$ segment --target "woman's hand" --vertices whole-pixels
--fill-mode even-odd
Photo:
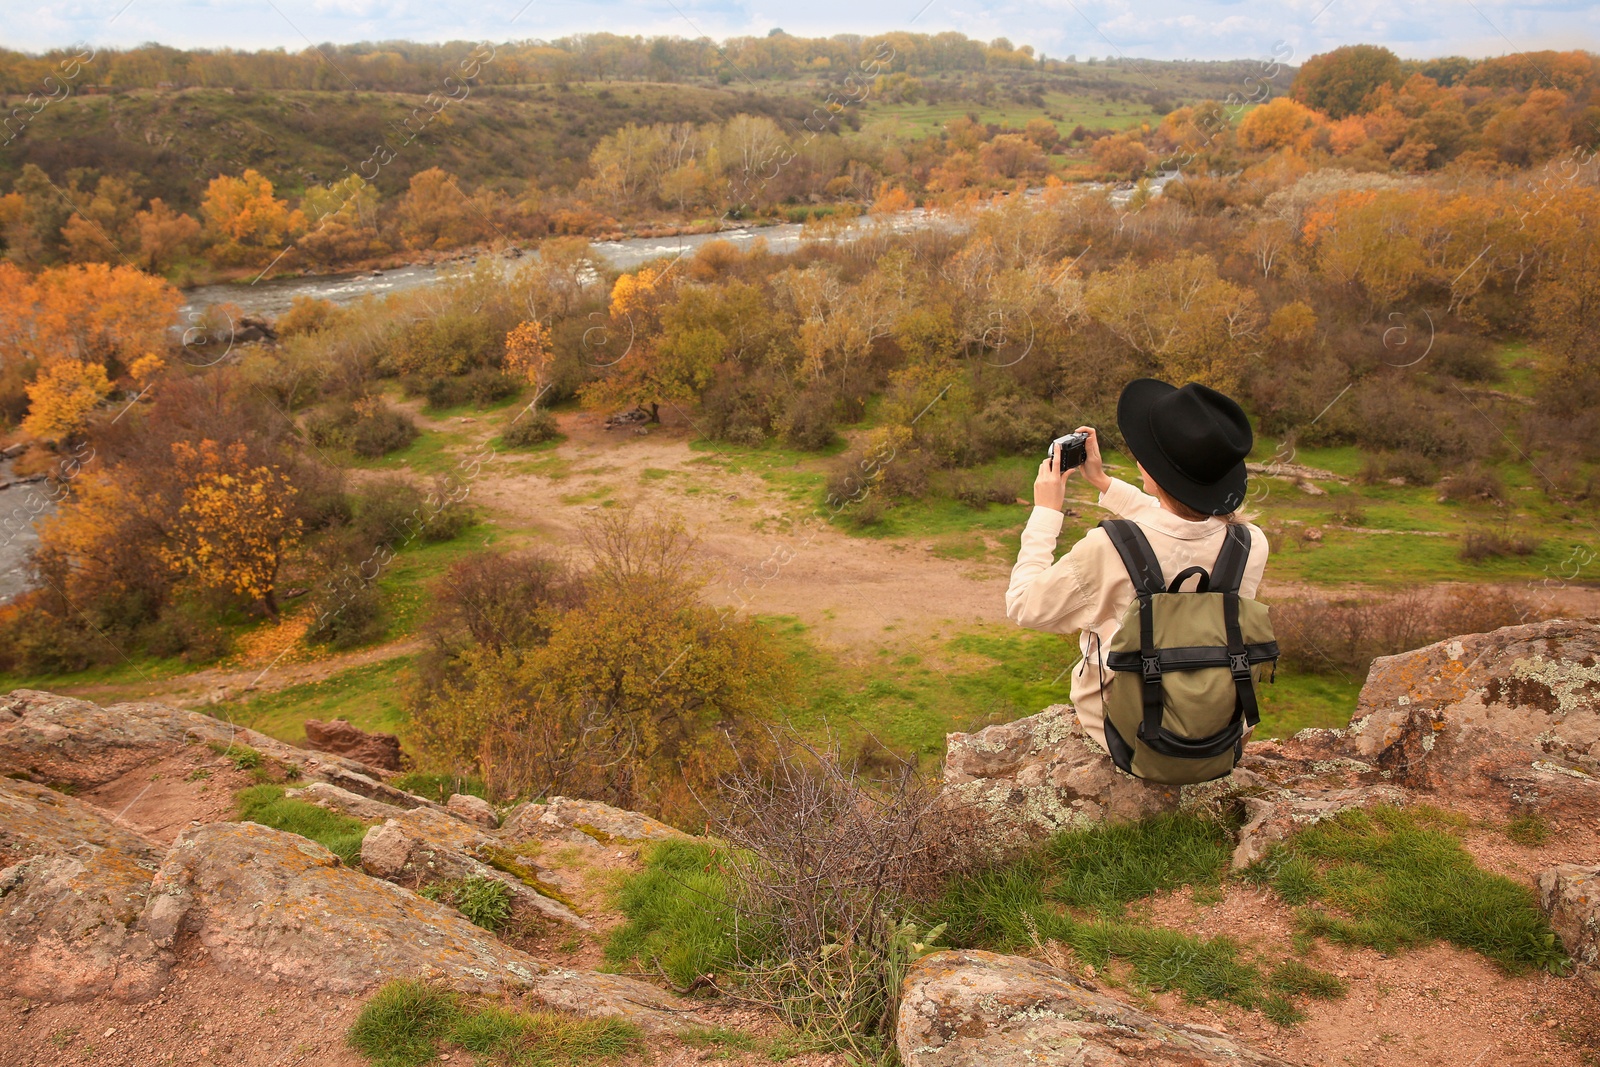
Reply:
[[[1086,458],[1082,468],[1084,478],[1098,492],[1104,493],[1110,485],[1111,479],[1104,471],[1096,430],[1092,427],[1080,426],[1074,432],[1086,433],[1088,437],[1086,443]]]
[[[1034,500],[1035,506],[1047,508],[1060,512],[1064,510],[1065,484],[1072,470],[1058,473],[1051,468],[1052,459],[1047,457],[1040,465],[1034,486]]]

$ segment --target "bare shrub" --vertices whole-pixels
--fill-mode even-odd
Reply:
[[[844,760],[836,746],[820,748],[797,738],[775,736],[771,763],[743,764],[721,780],[709,829],[732,846],[725,861],[733,882],[736,912],[754,928],[762,956],[741,968],[739,996],[775,1009],[793,1025],[873,1063],[892,1041],[903,974],[943,929],[922,930],[916,914],[965,863],[951,811],[940,805],[937,792],[908,760]]]
[[[1375,657],[1397,654],[1462,634],[1479,633],[1535,620],[1539,616],[1530,601],[1502,590],[1470,586],[1441,596],[1414,589],[1393,597],[1334,600],[1311,598],[1273,604],[1272,619],[1285,666],[1318,673],[1365,673]]]
[[[1506,491],[1502,480],[1494,470],[1471,464],[1460,472],[1449,476],[1440,483],[1441,497],[1446,500],[1460,502],[1488,502],[1502,505],[1506,503]]]
[[[1470,562],[1481,562],[1488,559],[1515,556],[1528,556],[1536,552],[1541,542],[1536,538],[1513,533],[1509,530],[1475,529],[1466,531],[1459,554],[1462,560]]]

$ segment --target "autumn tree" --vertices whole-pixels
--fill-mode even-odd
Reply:
[[[247,169],[240,177],[218,176],[209,183],[202,204],[206,235],[217,257],[225,262],[259,262],[276,256],[305,229],[305,216],[298,210],[291,210],[287,201],[275,198],[272,182],[253,169]]]
[[[103,365],[66,358],[48,361],[28,386],[29,414],[22,424],[23,431],[50,442],[62,440],[82,430],[89,414],[112,390]]]
[[[162,546],[162,559],[174,572],[194,577],[203,587],[237,594],[262,607],[270,616],[277,617],[276,579],[286,553],[298,542],[302,523],[290,507],[297,490],[279,468],[251,463],[246,444],[219,445],[216,441],[202,440],[196,445],[180,441],[172,444],[174,469],[184,488],[169,542]]]
[[[160,273],[192,248],[201,231],[201,224],[188,214],[175,212],[160,198],[152,198],[146,209],[136,213],[134,223],[137,230],[140,265],[152,273]]]
[[[1151,372],[1169,380],[1196,381],[1226,390],[1236,387],[1248,359],[1261,320],[1255,293],[1219,277],[1212,257],[1185,252],[1165,261],[1143,266],[1129,260],[1091,277],[1086,287],[1087,312],[1140,355]]]
[[[306,220],[306,231],[296,244],[314,262],[329,264],[359,260],[388,250],[379,233],[379,195],[375,186],[356,175],[350,175],[341,181],[330,185],[310,187],[301,201],[300,209]]]
[[[521,323],[506,335],[504,367],[507,371],[525,380],[534,387],[536,403],[553,356],[550,344],[550,328],[535,318]]]
[[[1267,151],[1289,149],[1302,153],[1309,151],[1326,128],[1326,121],[1311,109],[1287,97],[1279,97],[1250,111],[1241,122],[1238,132],[1238,142],[1242,147]]]
[[[408,247],[419,249],[440,249],[456,247],[484,239],[486,231],[485,221],[468,196],[461,190],[455,176],[436,166],[412,175],[406,194],[399,201],[397,213],[400,232]]]
[[[1154,157],[1142,142],[1126,134],[1117,134],[1096,140],[1091,148],[1091,155],[1106,177],[1127,179],[1135,178],[1145,173]]]
[[[126,183],[114,177],[106,176],[100,179],[92,196],[79,201],[81,210],[71,216],[63,228],[62,235],[69,259],[75,262],[107,262],[136,261],[139,255],[140,228],[137,223],[139,198]]]
[[[1295,100],[1336,120],[1361,111],[1367,96],[1383,85],[1400,86],[1403,77],[1400,59],[1389,49],[1379,46],[1359,44],[1344,47],[1308,58],[1296,74],[1291,90]]]

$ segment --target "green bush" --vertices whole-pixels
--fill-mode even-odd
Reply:
[[[409,414],[394,409],[376,398],[364,398],[355,402],[336,401],[308,415],[304,424],[307,437],[319,448],[346,449],[364,458],[376,458],[404,447],[412,442],[420,433]]]
[[[521,414],[510,422],[502,432],[500,441],[506,448],[530,448],[562,437],[553,414],[547,410],[536,409]]]
[[[430,772],[412,771],[392,779],[390,784],[407,792],[430,799],[442,804],[453,794],[463,794],[488,799],[487,791],[482,780],[474,777]]]
[[[254,822],[316,841],[338,856],[347,865],[358,866],[361,844],[368,827],[359,820],[301,800],[286,798],[282,785],[262,784],[240,790],[235,796],[236,815],[239,820]]]

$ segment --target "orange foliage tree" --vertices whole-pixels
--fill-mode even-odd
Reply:
[[[83,429],[89,413],[110,393],[111,385],[102,364],[69,359],[53,359],[45,364],[34,381],[27,386],[29,413],[21,425],[25,431],[47,441],[58,441]]]
[[[219,176],[209,183],[202,205],[206,233],[218,258],[226,262],[258,262],[275,256],[306,228],[303,212],[290,209],[287,201],[275,198],[272,182],[253,169],[247,169],[241,177]]]
[[[206,588],[227,591],[250,599],[276,618],[276,578],[285,555],[298,541],[302,522],[289,509],[297,491],[281,471],[271,466],[250,464],[247,446],[239,442],[224,447],[212,440],[202,440],[198,446],[182,441],[172,443],[174,466],[184,487],[170,541],[162,548],[162,559],[176,573],[193,576]]]

